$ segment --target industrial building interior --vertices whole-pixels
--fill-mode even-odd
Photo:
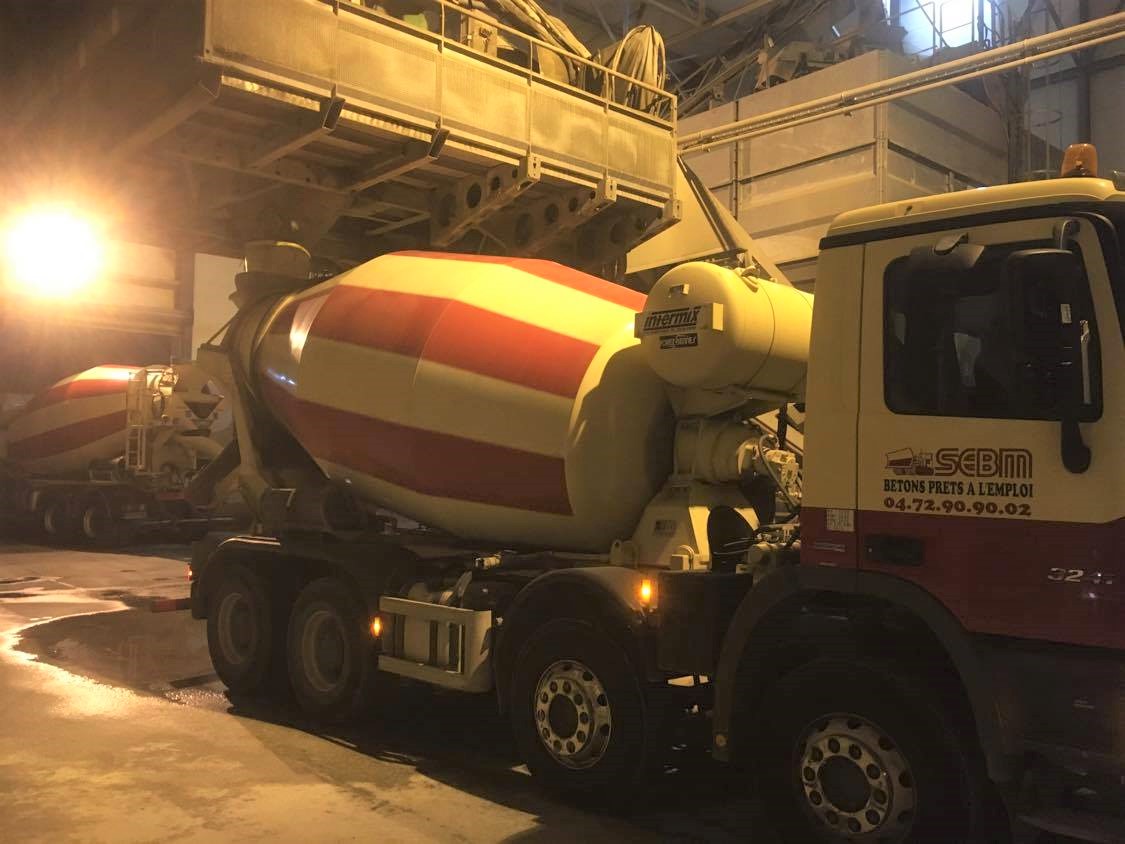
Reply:
[[[143,45],[109,37],[148,8],[145,3],[45,2],[6,8],[3,55],[14,118],[7,124],[11,206],[35,202],[36,192],[62,192],[60,167],[72,169],[117,240],[142,247],[106,257],[113,280],[83,300],[79,321],[86,330],[111,329],[73,344],[118,343],[123,331],[143,350],[140,359],[185,358],[229,318],[230,277],[241,254],[249,218],[282,226],[283,206],[300,206],[308,230],[328,228],[317,255],[353,262],[381,251],[424,244],[429,218],[428,188],[453,186],[465,166],[432,159],[420,175],[408,169],[350,184],[351,208],[326,191],[302,191],[303,180],[374,161],[411,160],[426,153],[419,138],[355,138],[354,120],[343,95],[343,128],[325,132],[318,104],[306,101],[286,109],[264,90],[256,96],[234,77],[195,79],[191,65],[165,66],[140,78],[114,76],[148,60]],[[1066,145],[1080,141],[1094,143],[1108,167],[1125,167],[1119,107],[1122,76],[1119,41],[1022,67],[1017,81],[987,77],[856,116],[831,120],[683,156],[703,184],[792,282],[811,289],[817,241],[835,214],[879,201],[1046,176],[1057,171]],[[625,31],[651,25],[665,39],[663,57],[635,58],[678,100],[675,131],[683,135],[805,101],[1120,11],[1112,0],[1081,2],[828,2],[702,3],[663,0],[646,4],[574,2],[551,8],[590,54],[608,60]],[[9,301],[4,360],[15,360],[0,391],[25,394],[89,365],[81,354],[49,363],[17,352],[33,343],[38,311],[16,293]],[[243,168],[222,157],[237,154],[247,139],[269,134],[293,140],[286,150],[280,142]],[[249,15],[287,25],[282,8],[267,3]],[[638,204],[648,209],[671,191],[667,172],[660,187]],[[488,122],[508,106],[496,99],[495,112],[480,115]],[[52,309],[52,319],[74,322],[65,310]],[[637,267],[662,259],[641,254]],[[550,254],[546,243],[530,254]],[[89,125],[76,139],[74,125]],[[325,119],[342,118],[326,107]]]
[[[1125,387],[1113,320],[1125,320],[1125,0],[15,0],[0,4],[0,841],[745,840],[787,842],[1125,842]],[[738,602],[792,569],[833,568],[815,553],[895,557],[889,574],[937,594],[951,619],[907,646],[965,696],[925,722],[966,744],[962,793],[860,718],[841,726],[852,760],[805,736],[788,816],[743,765],[726,765],[749,675],[729,638],[759,616]],[[930,320],[1014,320],[988,297],[1008,296],[1018,264],[983,293],[913,293],[892,313],[877,258],[900,238],[949,235],[931,248],[987,261],[1053,250],[1063,326],[1004,328],[1082,349],[1043,377],[1060,396],[1076,368],[1084,404],[1018,411],[878,408],[899,419],[938,418],[905,433],[856,405],[893,392],[846,367],[886,366],[889,379],[898,337],[909,372],[927,372],[903,336],[921,306]],[[586,716],[611,736],[609,717],[583,705],[619,688],[567,651],[529,683],[545,757],[527,754],[505,694],[519,698],[519,666],[550,642],[516,611],[551,617],[569,598],[526,597],[540,580],[603,567],[646,574],[621,602],[645,644],[619,648],[690,691],[628,697],[612,721],[613,740],[588,748]],[[325,604],[357,606],[370,673],[400,681],[377,703],[375,723],[322,726],[293,669],[308,572],[359,559],[377,585],[321,585]],[[252,651],[272,635],[290,663],[286,702],[239,697],[236,646],[215,631],[239,594],[204,598],[205,566],[271,541],[305,564],[250,613]],[[961,568],[954,585],[911,545],[915,532],[931,547],[1005,515],[1033,515],[989,549],[1041,545],[1049,559],[1035,583],[1076,584],[1070,613],[1046,634],[1032,625],[973,627],[979,593],[1011,590],[1013,613],[1043,613],[1059,593]],[[985,659],[966,669],[948,636],[992,654],[999,641],[1057,680],[1078,744],[1038,710],[1015,704],[1028,682],[981,705],[974,678],[1008,676]],[[635,713],[674,721],[676,760],[645,782],[616,757]],[[884,640],[915,623],[816,584],[812,605]],[[864,454],[883,462],[872,499],[934,520],[865,533]],[[928,349],[948,340],[953,370],[933,375],[977,390],[964,358],[975,329],[936,327]],[[958,499],[929,476],[1029,482]],[[1029,731],[993,755],[984,710]],[[778,689],[800,645],[768,650]],[[1063,221],[1017,232],[1026,205]],[[1050,509],[1101,483],[1080,516]],[[1023,448],[1012,419],[1052,425]],[[410,553],[413,580],[370,555]],[[852,427],[831,458],[817,456],[829,429]],[[1065,654],[1098,665],[1069,682]],[[243,576],[246,607],[269,580]],[[832,466],[803,482],[807,415],[810,465]]]

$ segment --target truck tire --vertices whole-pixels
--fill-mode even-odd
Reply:
[[[326,577],[311,582],[300,593],[293,607],[288,627],[287,647],[289,676],[295,698],[305,713],[316,720],[338,722],[355,719],[365,712],[374,701],[377,673],[375,642],[369,631],[367,614],[362,603],[341,579]]]
[[[990,841],[973,830],[976,817],[985,815],[983,769],[942,710],[939,697],[918,680],[887,665],[817,660],[787,674],[766,693],[753,736],[749,759],[757,765],[763,803],[783,841],[795,843],[869,841],[891,844],[940,844]]]
[[[613,805],[629,799],[649,768],[649,716],[643,683],[623,649],[595,627],[577,620],[563,619],[546,623],[531,636],[516,659],[511,685],[510,713],[514,736],[520,755],[534,776],[550,790],[595,799]]]
[[[262,577],[244,565],[231,563],[221,577],[208,599],[207,630],[208,647],[214,669],[233,696],[252,696],[277,689],[284,676],[284,624],[278,624],[278,611],[271,599],[271,593]]]
[[[39,511],[39,521],[42,533],[49,544],[66,544],[74,537],[75,527],[70,498],[66,495],[56,494],[46,499],[41,505]]]
[[[82,543],[95,548],[107,548],[120,544],[121,532],[109,501],[102,494],[94,493],[85,496],[79,501],[77,511],[77,535]]]

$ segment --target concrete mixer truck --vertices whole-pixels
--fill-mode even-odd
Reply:
[[[787,841],[967,842],[1005,840],[1010,819],[1099,841],[1120,840],[1125,792],[1125,345],[1124,195],[1111,181],[1075,177],[898,202],[840,216],[822,243],[815,299],[786,285],[709,263],[687,263],[666,273],[646,296],[546,261],[415,252],[384,255],[319,284],[308,281],[306,252],[290,244],[252,244],[237,283],[238,312],[221,343],[198,354],[233,397],[237,439],[192,481],[190,494],[205,501],[210,485],[234,470],[256,517],[256,531],[194,555],[191,608],[205,622],[214,669],[233,695],[290,694],[314,718],[339,719],[376,707],[389,674],[467,693],[493,694],[534,777],[561,791],[622,796],[662,763],[668,720],[688,708],[709,714],[713,756],[745,763],[745,778]]]
[[[212,523],[207,513],[188,504],[182,495],[185,482],[222,449],[210,435],[210,426],[222,397],[201,370],[185,364],[170,366],[97,366],[62,380],[34,396],[0,424],[0,522],[16,531],[32,529],[50,542],[103,546],[123,543],[139,533],[165,528],[197,539]]]

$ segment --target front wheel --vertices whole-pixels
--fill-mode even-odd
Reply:
[[[534,633],[519,655],[512,680],[510,715],[519,752],[534,776],[550,788],[565,793],[595,795],[608,799],[629,794],[644,774],[651,756],[649,720],[643,683],[624,651],[589,625],[573,620],[559,620],[547,624]]]
[[[980,767],[940,707],[939,698],[919,682],[879,664],[846,664],[824,660],[802,666],[784,677],[766,695],[751,752],[760,765],[761,788],[766,808],[785,842],[877,842],[881,844],[930,844],[979,841],[973,828],[983,811]]]

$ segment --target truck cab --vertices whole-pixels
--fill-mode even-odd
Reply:
[[[792,590],[845,595],[852,620],[858,607],[881,607],[897,619],[873,625],[876,650],[955,692],[942,707],[979,739],[990,778],[1009,794],[1009,809],[1040,828],[1088,837],[1105,823],[1102,812],[1121,813],[1125,768],[1125,540],[1125,277],[1121,238],[1125,230],[1125,195],[1109,180],[1073,178],[1002,186],[888,204],[840,216],[822,242],[810,352],[801,565]],[[823,816],[830,800],[808,809]]]

